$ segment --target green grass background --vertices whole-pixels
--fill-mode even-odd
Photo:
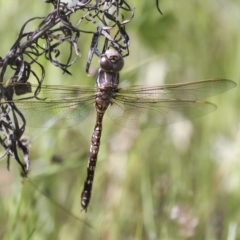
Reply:
[[[29,239],[38,240],[70,240],[75,239],[88,240],[103,239],[101,240],[190,239],[203,240],[240,239],[240,161],[239,157],[240,135],[239,109],[240,99],[239,88],[208,99],[219,106],[216,112],[195,120],[182,122],[157,129],[142,129],[134,131],[118,127],[106,117],[104,121],[104,128],[98,160],[91,201],[87,213],[80,211],[80,196],[85,178],[88,154],[95,117],[94,113],[85,121],[73,128],[57,130],[28,128],[25,135],[29,137],[31,144],[30,152],[31,168],[28,181],[20,177],[18,164],[12,158],[10,173],[6,168],[6,158],[0,159],[0,239],[7,240]],[[240,2],[236,0],[222,1],[197,0],[191,1],[161,0],[160,4],[164,15],[160,16],[155,7],[155,1],[138,1],[128,0],[129,4],[135,7],[135,16],[132,22],[127,25],[127,30],[131,39],[130,56],[125,59],[125,67],[121,77],[122,81],[130,85],[139,84],[145,85],[186,82],[215,78],[225,78],[240,82]],[[41,0],[10,1],[0,0],[0,56],[5,56],[17,37],[19,29],[26,20],[35,16],[45,16],[50,8]],[[82,84],[94,85],[94,79],[87,77],[84,71],[87,54],[90,44],[90,37],[81,35],[79,45],[82,55],[71,69],[73,76],[67,76],[41,58],[41,61],[46,67],[46,84]],[[52,163],[53,156],[62,159],[61,163]],[[97,59],[91,67],[97,67]]]

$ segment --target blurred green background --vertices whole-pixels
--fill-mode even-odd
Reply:
[[[30,139],[31,170],[28,181],[20,177],[18,164],[12,158],[10,172],[6,168],[6,158],[0,159],[0,240],[32,239],[36,240],[49,239],[125,240],[158,239],[208,239],[240,239],[240,161],[239,157],[240,135],[239,109],[240,99],[239,88],[208,99],[219,106],[216,112],[195,120],[182,122],[157,129],[143,129],[136,131],[125,129],[117,126],[106,117],[104,121],[102,138],[91,201],[87,213],[80,211],[80,196],[85,178],[89,147],[95,119],[94,113],[85,121],[73,128],[58,130],[28,128],[25,135]],[[163,17],[157,12],[154,0],[144,1],[128,0],[129,4],[135,8],[135,16],[133,21],[126,26],[131,39],[130,56],[125,59],[125,67],[121,77],[122,81],[130,85],[137,84],[146,85],[195,81],[213,78],[227,78],[240,83],[240,2],[235,0],[223,1],[193,0],[195,1],[171,0],[160,1]],[[16,39],[20,28],[25,21],[34,16],[44,16],[49,12],[49,6],[41,1],[12,1],[0,0],[0,56],[4,57]],[[79,45],[82,55],[71,69],[73,76],[68,76],[42,59],[47,71],[45,84],[73,84],[94,85],[94,79],[86,76],[84,68],[90,43],[90,37],[81,35]],[[91,68],[97,68],[96,58]]]

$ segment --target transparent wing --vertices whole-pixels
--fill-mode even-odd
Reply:
[[[37,95],[38,99],[34,98],[33,97],[36,90],[38,91],[38,85],[20,84],[15,84],[13,89],[11,88],[5,88],[5,95],[6,91],[10,92],[14,90],[14,103],[24,116],[26,120],[27,126],[35,127],[58,128],[64,128],[73,126],[84,120],[88,115],[90,110],[93,109],[93,105],[95,98],[95,89],[87,87],[79,86],[56,86],[58,85],[41,86],[41,92]],[[2,102],[1,104],[6,104],[6,102]]]
[[[124,98],[129,99],[141,98],[146,99],[154,99],[161,100],[174,99],[199,100],[207,98],[224,92],[236,87],[236,83],[230,80],[224,79],[211,79],[202,81],[186,83],[174,84],[170,84],[158,86],[144,87],[146,86],[136,86],[125,88],[119,89],[118,93]]]
[[[144,123],[149,127],[156,127],[180,121],[183,117],[192,118],[200,117],[217,109],[215,105],[205,101],[197,101],[200,99],[206,98],[226,91],[236,86],[233,81],[224,79],[214,79],[197,82],[147,87],[139,86],[135,86],[127,88],[122,88],[115,90],[115,95],[112,100],[113,104],[108,110],[111,119],[120,125],[131,128],[137,128]],[[94,104],[96,88],[80,86],[41,86],[41,90],[39,94],[39,87],[35,85],[23,84],[17,84],[3,87],[1,89],[3,95],[15,96],[14,101],[16,105],[24,115],[27,121],[27,125],[37,127],[67,127],[72,126],[84,120],[89,113],[90,107]],[[36,92],[39,99],[33,98]]]
[[[14,92],[14,100],[19,99],[35,97],[33,96],[37,95],[37,98],[42,99],[60,100],[69,99],[74,99],[78,98],[80,99],[92,97],[95,93],[96,92],[96,88],[92,87],[76,85],[43,85],[41,86],[28,83],[16,83],[9,86],[5,87],[5,91]]]
[[[158,127],[181,121],[185,119],[191,119],[195,118],[200,117],[216,110],[217,106],[209,102],[200,100],[196,101],[186,100],[167,100],[155,101],[139,99],[132,100],[131,102],[125,102],[121,99],[116,98],[113,104],[107,111],[110,118],[116,123],[121,126],[126,127],[132,129],[137,129],[141,126],[143,126],[151,128]]]
[[[79,123],[85,119],[89,114],[90,110],[93,106],[94,99],[84,101],[80,100],[75,100],[55,101],[47,100],[25,101],[18,101],[14,103],[21,112],[26,120],[27,126],[35,127],[52,128],[64,128],[71,127]]]
[[[165,85],[159,86],[143,87],[145,86],[137,86],[126,88],[122,88],[118,90],[112,106],[108,109],[108,113],[111,119],[118,124],[130,128],[137,128],[141,125],[145,125],[148,127],[157,127],[169,124],[183,120],[185,118],[191,119],[202,116],[216,110],[216,106],[206,101],[200,100],[208,97],[216,95],[235,87],[236,83],[230,80],[224,79],[212,79],[203,81],[187,83]]]

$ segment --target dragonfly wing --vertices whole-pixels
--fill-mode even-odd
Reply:
[[[144,101],[143,99],[139,100],[137,99],[130,101],[126,101],[115,99],[113,105],[109,108],[107,112],[111,119],[119,125],[132,129],[136,129],[142,126],[153,128],[162,126],[181,121],[185,119],[191,119],[199,117],[207,114],[217,109],[216,105],[206,101],[177,100],[172,100],[152,101],[148,99]]]
[[[173,84],[168,84],[160,86],[152,86],[148,87],[142,86],[137,86],[126,88],[119,89],[118,93],[127,98],[129,97],[140,98],[156,99],[160,100],[175,99],[195,100],[199,100],[207,98],[224,92],[236,87],[236,83],[230,80],[224,79],[212,79],[208,80],[187,83]]]
[[[47,99],[56,100],[73,99],[77,99],[86,98],[90,96],[95,94],[96,90],[94,87],[83,86],[75,85],[43,85],[41,86],[33,84],[27,83],[15,83],[11,85],[6,87],[5,86],[5,91],[13,92],[15,93],[14,98],[14,100],[19,99],[34,98],[35,95],[39,99]]]
[[[89,114],[89,112],[93,105],[93,100],[84,102],[76,101],[67,101],[63,102],[55,101],[21,101],[15,102],[16,107],[20,110],[26,120],[26,125],[31,127],[52,128],[64,128],[71,127],[77,124],[85,119]]]
[[[13,98],[13,102],[23,115],[26,120],[27,125],[33,127],[60,128],[64,128],[73,126],[84,120],[87,116],[93,104],[95,97],[95,88],[83,86],[75,86],[53,85],[45,85],[41,86],[28,83],[13,83],[7,86],[2,86],[1,90],[3,95]],[[8,104],[6,102],[2,102],[0,105]]]

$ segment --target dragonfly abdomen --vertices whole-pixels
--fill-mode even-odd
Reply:
[[[91,141],[91,145],[90,147],[88,163],[87,172],[87,177],[85,181],[84,186],[81,197],[81,205],[83,210],[86,210],[88,206],[91,196],[92,187],[94,176],[95,169],[97,161],[97,159],[100,143],[101,136],[102,130],[102,121],[104,113],[101,113],[97,112],[97,117]]]

